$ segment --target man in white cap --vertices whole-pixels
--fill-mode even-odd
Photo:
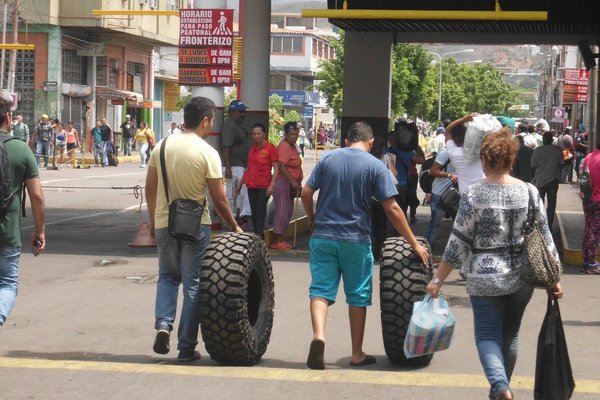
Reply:
[[[248,108],[242,101],[234,100],[229,105],[228,110],[229,118],[225,119],[221,132],[221,147],[227,198],[233,213],[242,219],[251,215],[250,207],[247,194],[247,190],[245,186],[241,190],[240,195],[235,196],[235,190],[238,182],[242,179],[247,163],[247,158],[249,150],[252,144],[252,140],[246,128],[242,125]]]

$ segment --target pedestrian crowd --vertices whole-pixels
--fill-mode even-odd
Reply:
[[[362,349],[367,308],[372,302],[374,259],[380,257],[381,242],[388,236],[402,235],[424,267],[436,269],[426,291],[435,299],[452,270],[459,270],[466,284],[474,315],[475,341],[492,399],[512,399],[510,380],[516,362],[520,322],[534,289],[519,275],[523,265],[523,224],[531,212],[553,258],[559,259],[551,234],[559,184],[574,181],[573,173],[586,179],[590,194],[582,192],[585,226],[583,274],[600,275],[600,267],[595,260],[600,233],[600,144],[588,154],[586,129],[580,124],[574,134],[569,127],[556,134],[542,120],[533,127],[504,118],[497,119],[501,127],[486,134],[477,149],[478,159],[471,159],[466,146],[470,125],[479,115],[475,113],[438,124],[429,136],[421,125],[401,118],[383,140],[365,121],[353,124],[345,135],[345,147],[325,153],[304,184],[302,164],[305,147],[329,142],[335,135],[323,129],[305,131],[295,122],[285,123],[282,141],[276,145],[269,142],[266,126],[256,122],[249,130],[243,125],[248,107],[238,99],[231,102],[221,131],[221,155],[205,140],[213,129],[216,107],[211,100],[196,96],[185,106],[182,130],[173,122],[167,136],[157,143],[149,124],[127,116],[120,128],[126,155],[138,147],[141,168],[147,167],[145,190],[151,225],[158,247],[158,278],[155,307],[154,352],[167,355],[176,314],[179,285],[183,285],[183,303],[177,335],[178,360],[197,361],[199,276],[203,255],[210,241],[211,219],[206,197],[232,232],[243,232],[242,225],[264,239],[268,199],[273,196],[275,208],[271,249],[287,250],[293,247],[283,236],[301,199],[311,231],[309,304],[313,333],[308,352],[307,367],[324,370],[327,314],[336,300],[339,283],[343,281],[350,323],[351,351],[350,366],[359,367],[377,362]],[[0,98],[0,138],[8,154],[13,176],[8,204],[0,204],[0,327],[15,303],[21,242],[19,213],[23,187],[31,199],[35,229],[29,243],[36,256],[45,249],[44,204],[38,169],[51,158],[75,167],[75,150],[81,146],[81,138],[70,121],[66,126],[44,114],[31,134],[19,115],[11,122],[11,102]],[[417,221],[416,210],[421,204],[416,191],[428,181],[425,202],[432,209],[426,237],[432,245],[443,240],[446,246],[439,265],[430,265],[431,252],[417,240],[410,227]],[[116,136],[103,117],[91,131],[96,165],[108,166]],[[172,222],[182,201],[192,202],[194,215],[192,234],[195,240],[183,241],[173,235]],[[454,220],[450,236],[442,239],[436,230],[444,217]],[[559,282],[546,289],[551,300],[564,296]]]

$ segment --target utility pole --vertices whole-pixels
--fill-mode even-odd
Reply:
[[[17,49],[10,51],[9,65],[8,80],[8,91],[12,93],[15,92],[16,65],[17,57]],[[14,44],[18,43],[19,20],[20,0],[14,0],[13,16],[12,31],[12,39]]]
[[[3,49],[1,50],[0,65],[0,91],[4,90],[4,77],[5,55],[5,50]],[[6,23],[8,11],[8,5],[7,0],[4,0],[3,22],[3,26],[2,43],[5,44],[6,42]]]

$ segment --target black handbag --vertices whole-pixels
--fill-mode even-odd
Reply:
[[[454,218],[456,217],[458,210],[461,196],[458,187],[458,185],[454,184],[447,189],[440,197],[440,206],[447,216]]]
[[[536,366],[534,390],[534,400],[565,400],[570,399],[574,391],[575,385],[562,322],[558,301],[549,299],[545,316],[538,339],[537,347]]]
[[[166,171],[165,156],[165,148],[168,137],[163,140],[160,150],[161,173],[162,175],[164,188],[168,206],[169,206],[168,227],[169,234],[176,239],[188,241],[198,241],[201,237],[200,232],[201,220],[206,204],[206,197],[203,204],[191,199],[177,199],[172,202],[169,201],[168,184],[168,180]]]

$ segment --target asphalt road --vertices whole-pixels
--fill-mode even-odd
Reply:
[[[190,365],[177,365],[175,350],[165,357],[152,353],[154,315],[153,311],[157,267],[156,250],[127,247],[140,221],[147,220],[145,208],[139,213],[140,198],[135,199],[132,189],[118,190],[108,188],[143,186],[146,172],[135,164],[122,164],[116,168],[94,168],[83,170],[42,171],[47,207],[47,229],[48,251],[36,259],[24,249],[21,263],[20,292],[15,309],[0,333],[0,399],[161,399],[173,396],[222,399],[389,398],[432,399],[487,399],[487,387],[474,345],[472,314],[463,284],[452,275],[443,290],[458,321],[451,349],[436,354],[429,367],[418,369],[398,367],[388,363],[383,346],[379,316],[379,296],[376,284],[372,306],[369,310],[364,350],[377,357],[377,364],[361,369],[349,368],[350,342],[346,309],[342,294],[330,311],[327,328],[326,371],[307,371],[305,364],[311,333],[307,294],[310,277],[307,252],[299,251],[293,255],[277,254],[272,257],[275,281],[275,320],[270,344],[262,362],[250,368],[222,367],[210,360],[201,342],[198,348],[205,357]],[[579,385],[573,399],[600,399],[600,376],[597,365],[600,353],[596,340],[600,335],[599,291],[600,278],[581,275],[569,268],[562,279],[567,294],[561,304],[574,374]],[[531,399],[535,364],[536,341],[546,306],[545,293],[537,290],[524,317],[521,338],[521,347],[513,384],[518,399]],[[29,216],[23,222],[25,236],[32,230]],[[425,222],[427,210],[421,206],[420,214]]]

